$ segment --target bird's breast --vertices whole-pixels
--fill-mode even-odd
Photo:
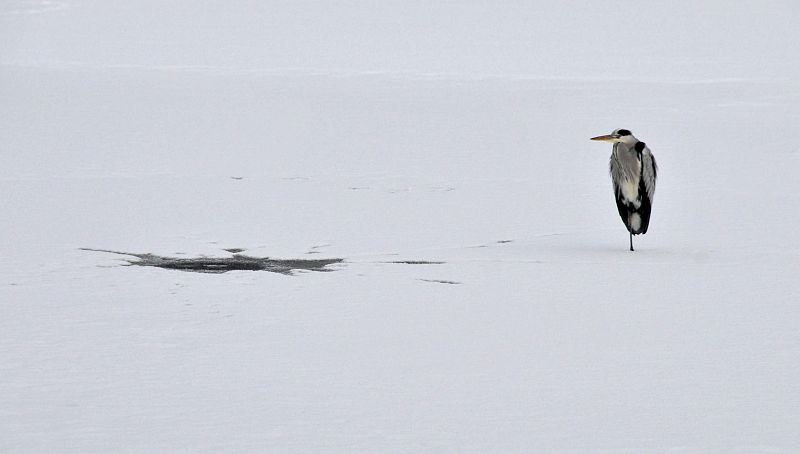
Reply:
[[[639,185],[641,177],[641,162],[637,154],[626,149],[622,149],[617,143],[612,154],[612,176],[615,180],[619,192],[619,196],[628,204],[632,204],[637,208],[641,205],[641,201],[639,191]]]
[[[621,183],[619,187],[620,193],[624,200],[629,203],[634,205],[637,209],[641,203],[639,196],[639,186],[638,181],[633,181],[629,179],[624,179]]]

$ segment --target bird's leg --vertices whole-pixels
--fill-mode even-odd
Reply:
[[[633,233],[632,235],[631,220],[631,214],[632,213],[628,212],[628,221],[626,226],[627,226],[629,231],[630,247],[630,251],[634,251],[633,245],[632,243],[632,239]]]

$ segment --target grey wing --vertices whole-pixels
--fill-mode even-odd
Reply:
[[[618,184],[624,177],[620,164],[616,157],[616,155],[613,151],[609,159],[609,173],[611,177],[614,192],[615,196],[619,195],[620,191]]]
[[[645,146],[644,150],[642,152],[642,181],[644,184],[650,202],[652,203],[656,186],[657,172],[658,168],[654,157],[649,148]]]

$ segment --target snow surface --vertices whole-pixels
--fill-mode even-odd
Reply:
[[[688,452],[791,453],[800,451],[800,242],[795,234],[800,216],[800,26],[800,4],[795,1],[721,2],[259,1],[62,1],[9,0],[0,2],[0,452],[342,452],[564,452]],[[650,232],[635,238],[636,253],[627,252],[627,234],[616,213],[606,166],[611,147],[587,139],[620,127],[629,128],[653,150],[661,169]],[[225,248],[244,248],[249,255],[289,258],[345,258],[332,272],[202,274],[123,265],[122,257],[78,248],[106,249],[181,257],[229,255]],[[401,264],[392,261],[439,261],[443,264]]]

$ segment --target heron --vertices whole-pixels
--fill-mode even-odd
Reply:
[[[611,134],[594,137],[590,140],[612,142],[613,146],[609,165],[615,199],[619,214],[629,233],[630,251],[634,251],[632,239],[634,235],[647,233],[657,178],[657,167],[655,159],[652,153],[645,143],[633,136],[630,130],[624,129],[616,129]]]

